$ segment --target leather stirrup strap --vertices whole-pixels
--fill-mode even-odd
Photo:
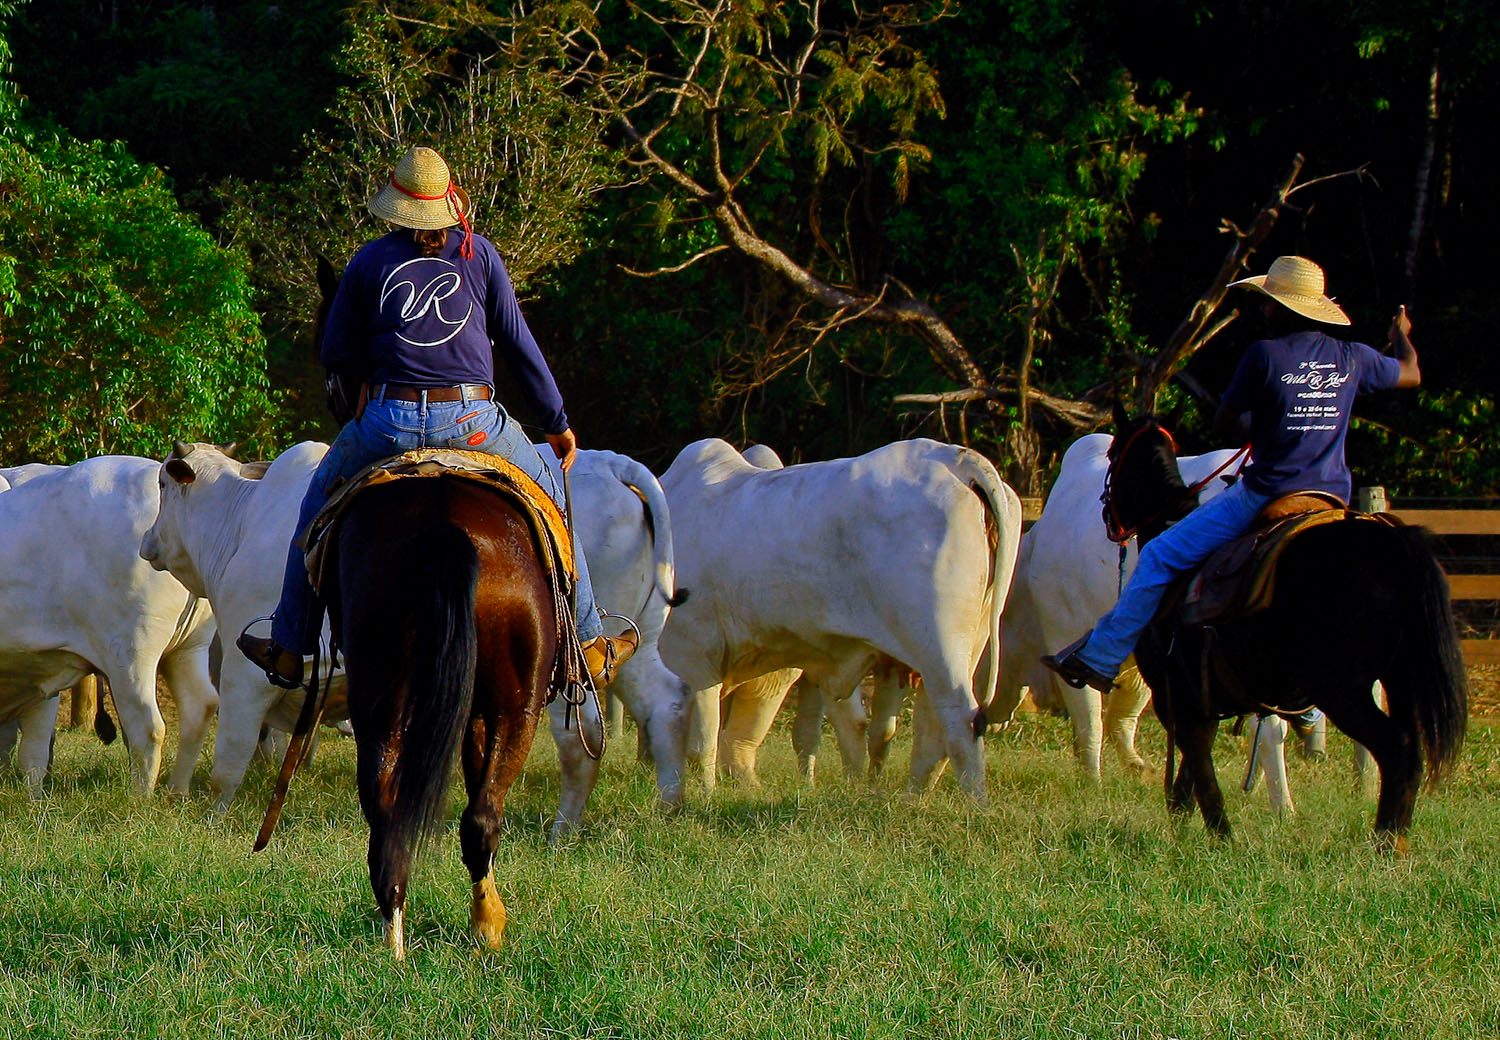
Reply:
[[[319,681],[320,653],[315,650],[313,655],[312,676],[269,803],[251,852],[259,852],[267,846],[279,820],[292,778],[305,762],[310,752],[311,738],[320,722],[326,702],[327,683]]]

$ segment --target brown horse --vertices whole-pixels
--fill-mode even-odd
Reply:
[[[361,491],[338,525],[324,585],[334,634],[345,655],[350,716],[356,741],[359,798],[370,829],[368,860],[372,889],[386,924],[386,938],[397,960],[405,957],[404,911],[411,865],[424,840],[442,827],[452,759],[460,750],[468,802],[459,825],[462,856],[472,881],[471,925],[488,947],[500,947],[507,911],[494,883],[493,868],[506,793],[524,765],[547,694],[558,646],[554,595],[527,521],[509,500],[472,481],[437,478],[397,480]]]

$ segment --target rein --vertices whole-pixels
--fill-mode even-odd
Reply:
[[[1175,439],[1169,429],[1153,421],[1142,425],[1131,434],[1117,452],[1113,452],[1106,475],[1104,491],[1101,495],[1107,537],[1122,548],[1121,567],[1123,573],[1123,545],[1137,534],[1142,527],[1150,526],[1170,513],[1171,505],[1162,509],[1133,525],[1127,525],[1120,516],[1113,489],[1118,466],[1139,437],[1149,430],[1157,430],[1165,437],[1174,457],[1179,452]],[[1247,442],[1211,473],[1185,488],[1183,496],[1196,496],[1206,486],[1249,453],[1251,445]]]

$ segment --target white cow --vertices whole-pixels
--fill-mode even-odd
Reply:
[[[881,653],[908,663],[923,675],[943,739],[913,754],[911,784],[924,786],[945,757],[953,760],[961,787],[978,801],[986,798],[981,739],[976,733],[979,704],[988,702],[995,684],[992,669],[977,699],[971,676],[986,644],[995,641],[1020,534],[1020,501],[977,452],[928,440],[899,441],[860,457],[767,470],[754,466],[723,440],[707,439],[685,447],[661,480],[673,515],[679,581],[693,593],[669,620],[660,642],[665,662],[696,691],[696,746],[703,749],[704,783],[715,783],[720,690],[783,668],[796,668],[826,702],[847,697]]]
[[[722,726],[717,740],[719,769],[737,781],[750,786],[760,785],[756,771],[758,752],[783,701],[802,675],[801,668],[779,669],[721,691]],[[797,711],[792,738],[801,774],[810,781],[814,779],[825,704],[811,683],[798,686]],[[858,775],[864,771],[863,734],[867,723],[861,698],[855,695],[836,699],[826,706],[835,730],[845,771],[849,775]],[[784,463],[773,449],[762,443],[748,446],[741,454],[748,463],[762,470],[784,470]],[[689,750],[694,758],[702,759],[702,748],[695,746]]]
[[[682,772],[689,689],[663,662],[657,645],[676,593],[672,524],[667,502],[655,475],[634,459],[611,451],[580,450],[568,481],[573,515],[598,603],[609,611],[631,618],[640,630],[641,644],[610,686],[608,693],[620,699],[636,720],[656,770],[659,796],[663,805],[674,810],[682,803]],[[551,832],[555,840],[580,822],[585,801],[597,775],[598,765],[584,755],[575,734],[560,729],[561,715],[554,712],[551,726],[564,764],[564,794]],[[551,463],[556,462],[549,448],[541,453]]]
[[[255,619],[271,614],[279,599],[284,564],[304,491],[327,445],[304,441],[278,456],[257,480],[245,477],[242,464],[210,445],[181,446],[175,478],[162,463],[160,515],[140,545],[141,555],[156,567],[167,569],[208,598],[231,639]],[[659,486],[646,470],[613,453],[589,453],[574,471],[575,514],[582,530],[591,530],[607,543],[588,556],[597,586],[616,590],[613,568],[621,568],[618,594],[644,617],[643,634],[660,632],[667,597],[651,593],[659,585],[672,589],[670,528]],[[293,726],[302,695],[271,686],[262,671],[237,652],[225,653],[220,678],[220,723],[212,776],[221,807],[227,806],[242,781],[264,723],[286,731]],[[653,645],[644,645],[616,680],[652,731],[663,802],[680,803],[681,741],[684,689],[661,665]],[[567,729],[561,699],[551,706],[552,727],[562,753],[563,795],[553,833],[558,836],[577,824],[598,769],[580,747],[575,722]],[[649,533],[652,523],[660,537],[653,541]]]
[[[179,703],[181,745],[168,782],[174,789],[186,792],[216,699],[207,671],[207,649],[215,628],[207,606],[170,576],[155,573],[136,555],[141,538],[156,516],[155,462],[122,456],[101,456],[68,467],[30,466],[3,470],[8,489],[0,497],[0,663],[0,719],[20,719],[23,738],[18,762],[33,793],[38,793],[46,771],[58,706],[56,693],[95,671],[107,676],[129,749],[133,786],[148,795],[157,781],[165,726],[155,698],[158,671]]]
[[[228,807],[258,746],[263,725],[290,732],[302,703],[300,691],[285,691],[268,683],[264,672],[228,646],[249,623],[272,612],[279,598],[283,568],[303,492],[314,468],[328,448],[323,443],[302,442],[283,453],[255,480],[241,472],[244,465],[210,444],[193,444],[182,458],[192,478],[175,480],[161,462],[154,465],[160,505],[157,519],[137,545],[139,555],[155,569],[167,571],[212,604],[226,643],[219,672],[219,718],[211,776],[218,811]]]
[[[1041,515],[1023,539],[1014,586],[1005,614],[1005,651],[995,719],[1007,718],[1027,685],[1040,705],[1064,704],[1073,722],[1075,752],[1085,773],[1100,776],[1101,735],[1106,730],[1124,768],[1142,774],[1148,767],[1134,745],[1139,718],[1151,694],[1130,657],[1117,680],[1119,686],[1105,699],[1091,689],[1072,689],[1040,664],[1039,656],[1062,647],[1090,628],[1116,601],[1121,584],[1134,570],[1138,551],[1133,540],[1128,544],[1122,568],[1120,548],[1106,537],[1101,506],[1111,435],[1092,433],[1070,445]],[[1286,779],[1283,749],[1287,723],[1275,717],[1259,728],[1259,764],[1265,771],[1273,808],[1293,809]],[[1183,477],[1190,484],[1210,476],[1231,460],[1235,453],[1227,449],[1178,459]],[[1207,501],[1228,485],[1217,477],[1202,489],[1199,500]],[[1226,475],[1237,473],[1237,462],[1225,471]]]

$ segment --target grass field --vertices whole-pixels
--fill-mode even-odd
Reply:
[[[410,960],[397,966],[382,945],[364,866],[364,829],[353,792],[353,743],[333,738],[297,785],[270,850],[248,853],[272,780],[260,766],[227,817],[206,821],[207,800],[132,802],[125,794],[123,753],[77,733],[61,733],[50,800],[32,804],[13,773],[0,778],[0,1036],[33,1038],[432,1037],[1464,1037],[1500,1035],[1500,728],[1476,719],[1456,777],[1419,801],[1411,855],[1392,859],[1371,847],[1372,808],[1352,789],[1347,741],[1331,733],[1328,762],[1290,764],[1300,815],[1279,821],[1236,787],[1244,756],[1226,735],[1217,752],[1237,837],[1227,844],[1207,838],[1199,821],[1169,823],[1158,788],[1108,770],[1098,787],[1075,776],[1062,719],[1030,715],[988,746],[992,806],[974,810],[946,783],[920,801],[900,797],[896,775],[872,787],[841,782],[832,763],[816,791],[798,786],[785,730],[775,729],[761,761],[765,790],[693,791],[683,816],[664,820],[651,809],[653,788],[622,740],[613,746],[582,837],[556,851],[543,838],[559,787],[555,752],[544,735],[512,797],[497,876],[512,917],[503,952],[479,955],[467,934],[468,888],[452,828],[419,865],[409,900]],[[1160,727],[1143,723],[1146,751],[1161,761]]]

